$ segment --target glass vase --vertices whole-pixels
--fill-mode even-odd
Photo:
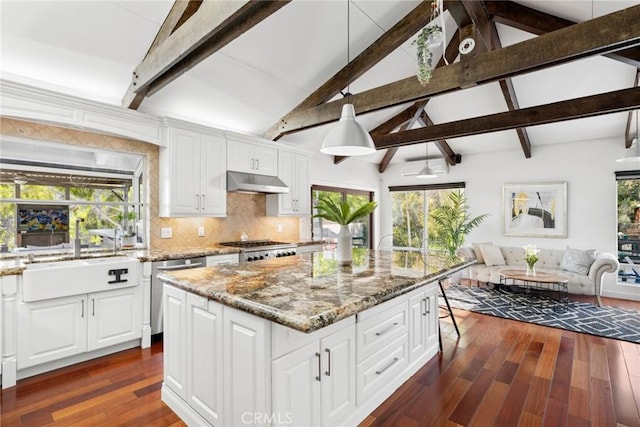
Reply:
[[[534,276],[535,274],[535,263],[527,263],[526,274],[528,276]]]

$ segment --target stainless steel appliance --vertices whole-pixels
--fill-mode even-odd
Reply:
[[[269,240],[248,240],[246,241],[224,242],[220,243],[220,245],[238,248],[241,250],[239,257],[241,263],[296,255],[297,244],[291,243],[277,242]]]
[[[150,325],[152,334],[162,333],[163,329],[163,311],[162,307],[163,295],[163,284],[157,277],[158,273],[169,272],[179,270],[202,267],[206,266],[206,257],[193,257],[195,258],[177,259],[154,262],[152,264],[151,287],[151,314]]]

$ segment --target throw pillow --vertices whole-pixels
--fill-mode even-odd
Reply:
[[[560,267],[563,270],[579,274],[586,275],[588,274],[591,266],[595,259],[595,250],[583,250],[566,247]]]
[[[492,242],[487,242],[485,243],[472,243],[471,246],[475,255],[475,257],[478,263],[484,263],[484,259],[481,251],[480,248],[481,245],[492,245]]]
[[[489,245],[480,245],[480,250],[484,259],[485,264],[488,266],[494,266],[505,265],[505,261],[499,246]]]

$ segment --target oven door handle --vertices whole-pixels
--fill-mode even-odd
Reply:
[[[184,264],[172,266],[159,266],[158,265],[157,270],[161,271],[176,270],[192,268],[203,266],[203,263],[193,263],[191,264]]]

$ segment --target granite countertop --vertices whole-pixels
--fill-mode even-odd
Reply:
[[[351,267],[338,267],[331,251],[318,252],[245,264],[182,270],[158,275],[162,280],[185,290],[304,332],[312,332],[436,280],[472,265],[475,261],[458,263],[450,267],[443,267],[446,261],[435,255],[428,255],[426,260],[417,252],[370,251],[365,249],[354,249],[354,261]]]

